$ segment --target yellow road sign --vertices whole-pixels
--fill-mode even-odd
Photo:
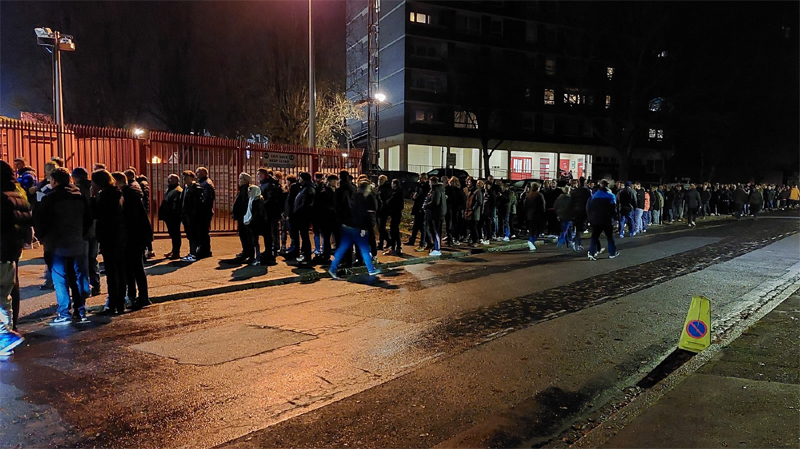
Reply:
[[[710,346],[711,323],[710,316],[710,300],[703,296],[694,296],[692,300],[683,328],[679,343],[679,348],[697,353]]]

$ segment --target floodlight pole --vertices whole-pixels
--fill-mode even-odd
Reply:
[[[62,81],[61,58],[61,52],[58,44],[61,37],[60,32],[55,31],[55,45],[52,46],[52,59],[53,81],[53,99],[54,119],[56,124],[59,128],[59,132],[61,132],[64,125],[63,110],[63,96]],[[64,155],[59,152],[59,156],[64,157]]]
[[[314,47],[312,27],[312,0],[308,0],[308,10],[309,14],[308,25],[309,64],[309,113],[308,146],[312,148],[316,147],[315,130],[315,92]]]

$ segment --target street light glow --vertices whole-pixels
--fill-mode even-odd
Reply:
[[[134,128],[133,131],[134,135],[138,137],[140,137],[144,134],[144,130],[140,128]]]
[[[376,93],[374,97],[374,99],[378,102],[384,102],[386,99],[386,95],[382,93]]]
[[[348,157],[348,153],[347,152],[343,152],[342,155],[342,157],[346,158]]]

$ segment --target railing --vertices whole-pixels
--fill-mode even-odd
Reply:
[[[289,145],[262,144],[239,140],[213,137],[175,134],[155,131],[139,138],[129,130],[66,124],[62,132],[55,125],[34,123],[0,118],[0,154],[11,165],[15,158],[23,157],[39,176],[43,176],[45,163],[58,154],[58,141],[62,142],[65,166],[69,168],[84,167],[91,172],[94,163],[104,163],[109,171],[122,171],[130,167],[136,167],[138,173],[146,174],[150,187],[150,201],[151,221],[155,232],[166,232],[165,225],[157,220],[157,211],[167,187],[166,180],[169,174],[206,167],[216,188],[215,215],[211,226],[212,231],[231,231],[235,229],[230,211],[237,192],[238,175],[242,172],[250,173],[255,183],[257,169],[263,166],[287,174],[297,174],[304,171],[331,173],[346,170],[357,176],[361,171],[361,158],[363,150],[348,150],[346,157],[340,149],[320,149]],[[263,153],[280,153],[293,155],[293,167],[266,166],[262,160]]]

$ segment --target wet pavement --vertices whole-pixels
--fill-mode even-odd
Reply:
[[[159,304],[139,312],[112,319],[94,318],[86,328],[50,328],[37,323],[23,326],[28,340],[16,355],[0,362],[0,446],[51,447],[209,447],[224,443],[236,447],[336,447],[501,446],[545,443],[611,392],[635,383],[674,348],[691,294],[701,292],[715,300],[711,321],[734,324],[743,311],[759,305],[760,291],[797,280],[800,274],[796,217],[702,225],[696,230],[677,229],[620,241],[621,258],[588,262],[584,256],[545,247],[535,254],[524,252],[485,254],[394,269],[379,278],[356,276],[349,282],[321,280]]]

